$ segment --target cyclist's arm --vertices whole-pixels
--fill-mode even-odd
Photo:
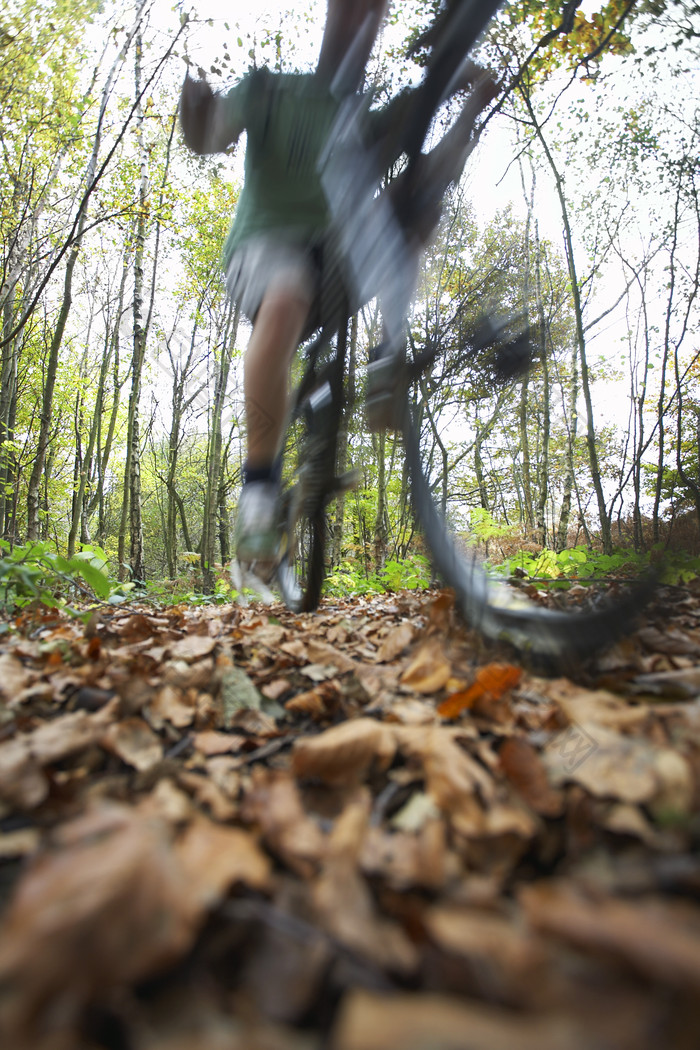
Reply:
[[[216,95],[205,80],[195,81],[188,75],[182,88],[180,102],[180,120],[184,138],[188,147],[200,155],[222,152],[235,143],[245,127],[244,108],[239,102],[240,86],[235,87],[225,96]]]
[[[422,83],[414,87],[405,88],[385,105],[368,113],[369,138],[371,143],[381,143],[381,168],[387,171],[398,159],[405,150],[405,133],[406,123],[411,121],[423,87]],[[467,59],[462,67],[458,81],[452,87],[452,93],[467,89],[471,91],[472,105],[477,107],[477,112],[484,108],[498,94],[498,88],[493,74]]]
[[[380,144],[381,152],[381,169],[387,171],[403,153],[403,130],[406,120],[410,119],[412,106],[420,87],[404,89],[387,103],[379,108],[370,110],[367,116],[367,127],[369,144]]]

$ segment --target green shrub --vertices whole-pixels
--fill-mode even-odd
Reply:
[[[358,596],[370,593],[392,592],[404,589],[417,589],[429,586],[431,577],[430,566],[428,559],[418,554],[408,554],[404,561],[388,560],[382,570],[367,575],[360,565],[348,559],[326,576],[325,587],[326,593],[337,596]]]
[[[109,577],[106,555],[100,547],[84,545],[81,551],[68,558],[60,554],[47,542],[34,542],[12,547],[5,540],[0,540],[0,608],[11,613],[37,601],[51,608],[69,607],[68,602],[79,597],[115,601],[122,600],[131,585],[120,585]]]
[[[489,564],[488,569],[497,576],[511,577],[519,570],[527,574],[533,581],[588,582],[612,577],[619,578],[633,578],[649,571],[652,566],[657,566],[661,581],[666,584],[679,585],[686,584],[700,576],[700,556],[673,551],[664,551],[660,546],[642,554],[626,549],[615,550],[611,556],[580,546],[557,552],[546,549],[537,553],[522,551],[498,564]]]

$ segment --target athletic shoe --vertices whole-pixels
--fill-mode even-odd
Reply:
[[[272,481],[252,481],[243,486],[238,504],[235,529],[235,541],[236,555],[239,562],[246,565],[261,563],[274,565],[278,559],[279,541],[278,514],[278,485]]]

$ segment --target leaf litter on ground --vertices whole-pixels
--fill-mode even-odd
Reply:
[[[700,650],[697,631],[698,594],[690,588],[662,593],[637,633],[565,677],[547,678],[520,665],[504,647],[487,646],[456,617],[450,591],[325,601],[315,615],[293,614],[279,605],[153,609],[125,605],[93,615],[86,626],[53,610],[27,610],[7,627],[0,653],[0,1041],[14,1050],[214,1050],[219,1047],[269,1050],[404,1050],[527,1047],[562,1050],[695,1048],[700,1014]]]

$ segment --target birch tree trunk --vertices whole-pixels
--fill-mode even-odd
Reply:
[[[612,538],[610,524],[602,483],[595,431],[594,418],[580,290],[568,205],[565,197],[563,180],[536,116],[527,90],[520,84],[520,92],[531,120],[531,125],[542,147],[554,180],[562,217],[565,252],[570,279],[570,285],[576,330],[576,351],[579,357],[581,388],[586,409],[586,442],[593,485],[597,501],[603,551],[612,554]]]
[[[141,156],[134,258],[133,325],[133,350],[127,436],[128,450],[127,469],[125,481],[125,497],[128,488],[130,548],[129,565],[132,580],[143,582],[146,576],[143,546],[143,533],[141,511],[141,455],[139,410],[146,341],[146,330],[143,317],[144,273],[144,260],[149,191],[148,156],[144,141],[144,117],[143,108],[139,100],[137,109],[135,127],[138,146]],[[142,37],[140,33],[136,37],[135,56],[135,85],[136,99],[140,100],[141,86]]]
[[[215,585],[214,564],[216,560],[216,550],[218,529],[217,522],[221,478],[222,418],[230,367],[231,358],[236,339],[239,320],[239,310],[237,306],[227,311],[226,329],[221,345],[221,356],[215,363],[215,373],[214,396],[211,417],[207,462],[207,482],[204,509],[201,560],[204,593],[213,593]]]

